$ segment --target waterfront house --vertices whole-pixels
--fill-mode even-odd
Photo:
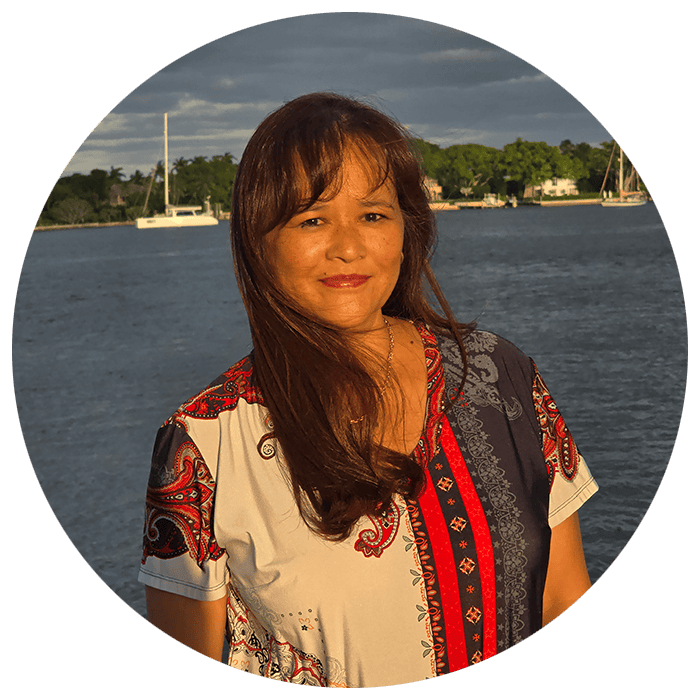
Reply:
[[[432,178],[424,177],[424,186],[428,192],[429,200],[433,202],[442,200],[442,187],[438,183],[436,179]]]
[[[540,185],[536,186],[527,186],[524,191],[524,198],[535,198],[544,195],[553,196],[578,195],[579,191],[576,185],[576,181],[568,178],[557,178],[555,177],[547,180]]]

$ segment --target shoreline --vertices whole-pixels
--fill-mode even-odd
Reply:
[[[101,228],[106,227],[129,226],[135,225],[135,221],[125,221],[123,222],[98,222],[82,224],[62,225],[34,226],[34,231],[61,230],[83,228]]]
[[[429,202],[429,208],[433,211],[453,211],[461,209],[462,207],[456,204],[452,204],[446,201],[444,202],[437,201],[439,202]]]
[[[495,209],[512,208],[505,201],[498,205],[483,205],[481,201],[469,201],[463,200],[457,203],[452,203],[448,201],[442,202],[429,202],[430,210],[437,212],[444,211],[454,211],[466,209],[479,209],[484,208]],[[599,204],[603,201],[602,198],[592,198],[588,199],[557,200],[535,201],[520,201],[517,206],[533,206],[554,207],[584,205],[594,205]]]
[[[599,204],[604,200],[601,198],[596,198],[594,199],[564,200],[558,201],[555,200],[543,201],[534,204],[541,206],[561,206],[584,205],[594,205]]]
[[[62,225],[35,226],[33,230],[36,231],[47,231],[73,229],[90,228],[120,227],[130,227],[135,226],[135,221],[131,220],[132,221],[108,222],[94,222],[82,224]],[[224,221],[228,219],[228,216],[223,218],[219,218],[219,221]]]
[[[121,222],[97,222],[81,224],[76,224],[35,226],[33,231],[48,231],[87,228],[100,228],[124,226],[127,227],[135,225],[135,221],[123,221]],[[554,207],[584,205],[594,205],[599,204],[603,201],[600,197],[593,199],[565,200],[558,201],[554,200],[546,201],[520,202],[517,206],[533,206]],[[446,211],[457,211],[470,208],[478,208],[481,206],[480,202],[466,203],[468,202],[459,203],[441,202],[429,202],[430,209],[435,212]],[[501,206],[487,208],[510,208],[505,203]],[[228,216],[218,220],[222,221],[228,219]]]

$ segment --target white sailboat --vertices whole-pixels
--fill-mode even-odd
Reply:
[[[176,206],[169,204],[168,157],[168,128],[167,113],[164,113],[164,140],[165,144],[164,165],[164,181],[165,213],[157,214],[152,217],[140,217],[136,219],[135,224],[136,229],[189,227],[218,225],[218,219],[212,215],[208,197],[206,203],[206,210],[203,214],[201,206]]]
[[[600,193],[603,197],[601,205],[605,207],[622,207],[639,206],[645,204],[647,200],[646,196],[639,188],[639,178],[634,167],[631,168],[632,172],[629,174],[627,182],[625,182],[623,170],[623,152],[621,147],[619,147],[619,197],[607,196],[604,190],[611,164],[614,156],[615,148],[616,143],[613,143],[613,148],[603,184]],[[635,179],[637,189],[632,191],[626,191],[625,189],[628,184],[630,187]]]

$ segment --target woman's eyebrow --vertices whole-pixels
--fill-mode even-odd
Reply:
[[[390,200],[382,198],[370,198],[366,199],[359,199],[358,201],[361,206],[366,207],[379,207],[392,208],[396,200]],[[308,213],[310,211],[321,211],[327,208],[330,204],[330,202],[321,200],[316,201],[311,203],[298,211],[296,215]]]

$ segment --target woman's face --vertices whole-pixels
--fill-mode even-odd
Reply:
[[[266,237],[267,252],[277,281],[283,291],[312,316],[343,330],[373,330],[383,327],[382,309],[396,285],[402,260],[404,222],[393,184],[388,181],[376,189],[372,170],[373,164],[355,150],[350,149],[345,157],[340,175],[341,186],[335,195],[323,196],[305,211],[294,216],[288,223],[273,230]]]

